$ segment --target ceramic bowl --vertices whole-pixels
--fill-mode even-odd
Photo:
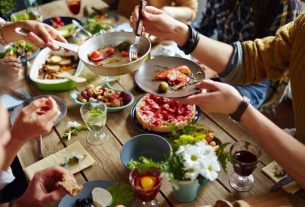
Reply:
[[[171,152],[172,150],[170,143],[164,138],[158,135],[150,134],[141,134],[132,138],[125,143],[122,148],[120,153],[120,157],[122,164],[126,167],[129,162],[133,160],[138,160],[139,157],[144,156],[148,158],[152,159],[156,161],[165,161]]]
[[[37,87],[43,90],[50,91],[64,91],[72,89],[76,87],[76,83],[73,81],[67,79],[63,79],[47,80],[39,79],[38,76],[39,70],[46,61],[46,60],[51,52],[54,54],[60,54],[67,53],[62,49],[58,51],[52,51],[48,48],[44,48],[35,58],[30,70],[29,75],[30,79],[35,83]],[[80,60],[76,71],[74,75],[75,76],[79,76],[82,71],[84,68],[84,64]],[[73,52],[69,52],[70,55],[75,55],[73,56],[77,57],[77,54]]]
[[[123,92],[125,92],[130,98],[130,102],[128,104],[118,107],[107,107],[107,112],[113,113],[114,112],[118,112],[123,110],[127,108],[132,105],[134,101],[134,97],[133,94],[127,91],[123,91]],[[76,104],[83,105],[84,103],[78,100],[77,97],[80,92],[78,91],[72,91],[70,94],[70,96]],[[107,84],[106,83],[103,87],[109,88],[117,92],[122,92],[122,91],[122,90],[115,89],[110,86]]]

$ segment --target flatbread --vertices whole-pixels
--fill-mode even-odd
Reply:
[[[79,193],[77,192],[80,192],[82,188],[82,186],[77,184],[76,182],[71,179],[64,177],[64,179],[63,180],[58,182],[58,185],[62,187],[63,189],[67,191],[68,194],[74,197]]]

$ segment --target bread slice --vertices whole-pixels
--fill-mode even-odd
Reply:
[[[69,178],[65,177],[64,176],[63,180],[58,182],[58,185],[62,187],[68,194],[74,197],[79,193],[77,192],[80,192],[82,188],[82,186],[77,184],[76,182]]]
[[[214,203],[214,207],[233,207],[233,206],[229,201],[223,200],[217,200],[215,204]]]

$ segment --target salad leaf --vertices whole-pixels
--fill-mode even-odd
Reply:
[[[118,205],[130,206],[134,198],[133,195],[132,186],[124,183],[117,183],[107,189],[109,191],[113,198],[113,201],[111,207],[114,207]]]

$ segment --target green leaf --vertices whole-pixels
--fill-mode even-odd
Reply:
[[[111,207],[114,207],[118,205],[130,206],[134,198],[133,195],[133,193],[131,185],[123,183],[117,183],[107,189],[109,191],[113,198],[113,201]]]

